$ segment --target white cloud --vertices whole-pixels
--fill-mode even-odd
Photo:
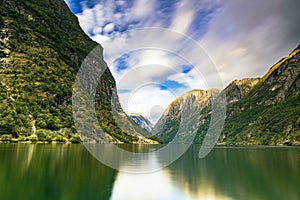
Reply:
[[[179,95],[178,93],[165,90],[161,90],[154,84],[149,84],[147,85],[142,85],[138,88],[137,88],[130,93],[119,94],[119,98],[123,109],[128,113],[137,113],[142,114],[142,115],[147,117],[154,125],[161,115],[163,111],[163,109],[167,107],[169,103]],[[163,108],[161,109],[156,109],[158,108]]]
[[[228,0],[225,4],[221,12],[211,22],[207,33],[200,41],[216,64],[226,85],[234,79],[240,79],[246,77],[255,77],[262,76],[270,67],[296,47],[300,40],[298,36],[298,40],[292,37],[287,39],[285,35],[290,35],[291,28],[289,22],[295,20],[289,17],[289,12],[293,13],[293,8],[297,3],[290,1],[274,1],[270,0],[260,1],[248,1]]]
[[[142,114],[150,118],[152,122],[156,122],[169,103],[185,91],[192,89],[190,82],[191,82],[195,79],[191,79],[188,74],[180,74],[181,66],[184,62],[183,60],[168,52],[162,50],[147,49],[143,50],[140,50],[130,54],[127,61],[129,66],[129,68],[121,72],[117,72],[117,64],[113,62],[110,68],[115,78],[118,89],[132,91],[128,93],[119,94],[119,98],[124,110],[128,113],[132,113],[133,112]],[[161,83],[166,80],[173,80],[181,84],[187,85],[187,88],[183,88],[173,89],[173,91],[160,90],[159,87]],[[153,109],[158,107],[163,109]]]
[[[77,15],[77,16],[79,20],[80,25],[85,32],[87,33],[92,30],[93,30],[96,25],[97,27],[97,24],[95,24],[95,18],[94,13],[92,9],[84,9],[82,13],[78,14]]]
[[[96,27],[98,26],[94,27],[93,32],[94,35],[98,35],[99,34],[100,35],[103,30],[103,28],[101,27]]]
[[[106,33],[109,33],[113,31],[115,26],[113,23],[110,23],[106,25],[105,26],[103,29]]]
[[[298,9],[300,1],[294,0],[264,0],[242,1],[238,0],[218,1],[220,0],[190,1],[186,0],[176,3],[174,12],[168,16],[157,17],[160,11],[155,9],[158,2],[149,0],[136,1],[131,8],[123,1],[104,1],[92,8],[85,9],[78,16],[81,26],[85,32],[96,34],[91,38],[104,46],[105,58],[120,88],[134,90],[140,85],[147,83],[157,84],[161,80],[169,79],[185,84],[192,88],[205,89],[213,87],[221,88],[233,80],[248,77],[254,77],[261,76],[267,71],[269,67],[282,57],[288,54],[300,42],[299,31],[299,21],[300,13]],[[129,107],[134,112],[149,115],[148,106],[154,106],[155,102],[162,102],[164,109],[173,96],[160,90],[152,85],[149,91],[141,90],[133,96]],[[155,26],[166,27],[165,20],[171,18],[169,28],[181,33],[190,36],[196,35],[200,32],[206,33],[197,43],[193,43],[182,35],[162,30],[160,31],[142,30],[127,32],[114,32],[115,27],[122,27],[126,29]],[[113,60],[130,51],[135,52],[128,58],[129,68],[117,73],[116,66]],[[212,11],[209,15],[212,19],[207,21],[204,27],[193,26],[196,18],[203,15],[202,9],[218,7],[216,11]],[[180,74],[180,66],[184,61],[169,53],[173,52],[183,57],[195,67],[187,74]],[[130,94],[120,94],[120,101],[125,104],[123,97]],[[121,11],[115,12],[116,5],[123,7]],[[141,49],[141,47],[151,47],[157,47],[157,49]],[[224,81],[218,83],[219,77]],[[116,38],[111,37],[117,34]]]
[[[135,19],[143,20],[154,11],[155,1],[153,0],[137,0],[139,1],[135,1],[135,3],[133,7],[132,7],[130,11],[130,15],[133,19],[137,20]]]
[[[96,35],[91,37],[91,39],[101,44],[102,44],[110,40],[111,39],[107,36],[99,34]]]
[[[126,2],[122,0],[118,0],[120,1],[116,1],[116,4],[121,6],[125,4]]]
[[[106,59],[115,78],[118,89],[132,91],[128,93],[119,94],[119,98],[124,110],[128,113],[133,112],[139,113],[149,117],[151,112],[151,108],[159,106],[165,109],[170,102],[185,91],[197,88],[200,89],[207,89],[210,86],[214,88],[219,81],[211,81],[209,86],[205,78],[207,74],[211,72],[210,67],[214,67],[206,54],[197,43],[177,33],[169,31],[165,31],[160,29],[141,30],[133,31],[111,40],[107,43],[103,43]],[[187,88],[178,88],[170,94],[170,91],[160,90],[158,85],[166,80],[172,80],[185,85]],[[127,59],[128,64],[128,68],[119,72],[117,70],[117,63],[112,61],[131,51],[132,51]],[[187,74],[181,74],[183,64],[194,64],[196,67]],[[162,113],[159,109],[154,112],[152,122],[155,122]],[[146,47],[157,47],[153,49]],[[128,101],[130,95],[133,97]],[[141,85],[144,90],[140,89]]]
[[[171,29],[180,33],[185,34],[186,34],[188,29],[193,21],[196,10],[191,8],[190,5],[190,1],[186,0],[182,1],[177,4],[177,8],[175,13],[173,17],[172,23],[170,27],[170,29]]]

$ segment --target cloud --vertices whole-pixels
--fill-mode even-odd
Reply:
[[[194,18],[195,12],[195,10],[190,8],[189,6],[189,2],[191,1],[184,0],[186,1],[181,1],[181,2],[177,4],[176,14],[174,16],[173,14],[173,19],[172,23],[170,27],[171,29],[179,32],[184,34],[188,32],[187,31]]]
[[[112,23],[107,23],[109,24],[105,25],[103,29],[105,33],[109,33],[113,31],[115,27],[116,26]]]
[[[170,90],[162,90],[156,85],[152,84],[154,85],[144,85],[129,93],[119,93],[119,96],[121,104],[125,112],[130,113],[138,113],[148,117],[151,122],[155,124],[157,120],[158,120],[162,113],[164,108],[166,108],[170,102],[178,96],[174,91]],[[161,108],[162,109],[157,109],[157,108]]]
[[[215,16],[209,24],[209,28],[204,37],[200,39],[199,43],[205,48],[217,66],[223,79],[225,84],[235,79],[240,79],[244,77],[256,77],[261,76],[274,64],[281,58],[287,55],[291,50],[297,46],[300,41],[300,35],[298,34],[300,30],[299,24],[300,14],[297,9],[300,5],[299,1],[290,0],[284,1],[279,0],[275,1],[271,0],[259,1],[260,0],[248,1],[228,0],[224,5],[219,14]]]
[[[97,27],[97,24],[95,22],[95,17],[94,13],[92,9],[86,9],[81,13],[77,14],[77,16],[79,20],[81,26],[83,30],[87,33],[88,33],[94,29],[94,27]]]
[[[139,50],[122,55],[109,66],[115,78],[119,94],[119,98],[124,110],[129,113],[133,112],[142,114],[150,118],[151,117],[152,122],[156,122],[158,118],[162,113],[164,108],[175,98],[184,92],[193,88],[190,86],[190,82],[196,82],[188,76],[188,71],[185,73],[181,73],[184,65],[186,70],[191,70],[192,67],[181,58],[170,52],[164,50],[150,49],[139,49]],[[163,109],[153,110],[152,112],[151,108],[159,105]],[[129,96],[131,96],[131,100],[128,101]]]
[[[137,0],[139,1],[135,1],[135,3],[133,7],[131,8],[130,12],[133,19],[136,20],[138,19],[143,20],[153,12],[154,12],[154,7],[156,2],[153,0]]]
[[[104,35],[98,34],[94,36],[91,36],[91,40],[92,38],[95,42],[96,41],[101,44],[102,42],[102,44],[108,41],[109,39],[110,41],[110,37]]]
[[[80,25],[91,38],[104,46],[105,58],[118,85],[121,103],[130,109],[124,109],[150,116],[148,107],[161,103],[163,108],[178,94],[190,89],[207,89],[213,87],[220,88],[224,87],[233,80],[248,77],[255,77],[262,76],[273,64],[286,55],[299,44],[300,40],[299,12],[300,0],[255,0],[251,1],[229,0],[225,1],[213,0],[191,1],[187,0],[179,1],[175,0],[165,1],[151,0],[129,1],[122,0],[114,1],[105,0],[99,1],[66,0],[68,4],[79,19]],[[165,30],[157,31],[139,29],[138,34],[131,30],[145,27],[153,27],[168,28],[177,32],[173,34]],[[158,86],[166,81],[179,84],[169,93]],[[141,46],[151,46],[160,48],[141,49]],[[118,58],[123,58],[122,63],[118,62]],[[220,77],[224,82],[218,82]],[[179,85],[186,85],[185,89]],[[124,51],[127,56],[123,57]],[[134,91],[138,91],[135,95]]]

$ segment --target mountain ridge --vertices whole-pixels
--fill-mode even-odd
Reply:
[[[227,97],[227,111],[225,123],[223,130],[217,144],[234,145],[300,145],[300,129],[299,125],[300,119],[299,92],[300,82],[299,78],[300,70],[299,58],[300,46],[299,46],[287,56],[272,66],[262,78],[247,78],[240,80],[234,80],[219,93],[225,93]],[[165,111],[160,120],[160,124],[155,125],[153,132],[166,143],[170,142],[176,133],[180,123],[180,112],[179,105],[175,106],[174,102],[179,102],[188,103],[183,101],[182,94],[178,99],[174,100]],[[202,143],[209,126],[211,113],[211,102],[206,100],[206,105],[201,110],[198,130],[194,142],[197,143]],[[185,93],[191,94],[198,89]],[[165,133],[160,132],[157,130],[164,130]],[[285,111],[287,115],[284,115]]]

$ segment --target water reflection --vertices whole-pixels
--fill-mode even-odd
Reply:
[[[153,173],[141,174],[134,174],[123,172],[119,172],[116,180],[113,187],[113,190],[111,199],[113,200],[142,199],[146,200],[151,199],[175,199],[183,195],[178,188],[172,186],[172,183],[170,177],[167,172],[161,170]],[[126,170],[128,169],[123,169]]]
[[[300,180],[300,148],[250,147],[219,147],[215,148],[209,156],[202,160],[198,159],[199,146],[193,145],[182,157],[170,166],[154,173],[137,175],[127,173],[119,172],[113,187],[112,199],[222,199],[243,199],[300,199],[300,192],[299,188]],[[155,163],[159,166],[159,159],[155,158],[150,161],[152,165]]]
[[[131,167],[130,164],[124,164],[124,168],[119,172],[114,185],[112,195],[112,200],[123,200],[134,199],[155,200],[160,199],[169,200],[173,200],[212,199],[232,199],[223,195],[216,191],[214,187],[203,180],[199,180],[204,182],[197,185],[199,189],[196,195],[192,190],[191,192],[189,185],[191,183],[181,179],[181,169],[173,170],[166,168],[150,173],[138,174],[126,173],[128,167]],[[153,158],[148,164],[160,166],[157,158]]]
[[[218,147],[213,150],[209,156],[201,160],[197,159],[198,145],[193,145],[186,154],[168,168],[170,172],[172,179],[179,188],[183,188],[194,196],[200,197],[203,192],[218,194],[218,199],[224,199],[224,196],[231,199],[299,199],[300,195],[299,185],[300,183],[300,148],[268,147],[242,147],[240,148]]]
[[[169,165],[179,158],[189,147],[189,144],[178,144],[170,143],[164,146],[160,145],[123,145],[119,146],[112,144],[90,143],[84,143],[84,145],[89,152],[98,160],[116,170],[131,173],[137,173],[139,174],[144,173],[148,173],[156,171],[164,167]],[[151,164],[153,159],[160,159],[155,166]],[[124,165],[128,165],[129,163],[132,167],[124,168]]]
[[[60,199],[64,200],[89,199],[109,199],[111,195],[111,189],[115,178],[116,172],[100,163],[91,156],[82,145],[50,144],[0,144],[0,156],[1,160],[0,171],[0,199]]]
[[[88,199],[111,199],[115,200],[148,199],[222,199],[258,199],[262,200],[275,199],[300,199],[300,148],[247,147],[239,148],[219,147],[215,148],[205,159],[198,159],[199,146],[194,145],[179,159],[171,165],[153,173],[137,174],[118,172],[102,164],[92,157],[82,145],[50,144],[0,144],[0,199],[60,199],[65,200]],[[155,155],[142,163],[155,167],[161,165],[160,158]],[[135,166],[130,163],[122,163],[122,171],[126,171]],[[145,151],[139,146],[126,146],[133,151]]]

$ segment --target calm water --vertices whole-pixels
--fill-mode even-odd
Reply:
[[[199,160],[198,156],[199,146],[194,145],[178,160],[170,166],[154,173],[139,175],[118,172],[103,165],[93,158],[82,145],[50,144],[0,144],[0,200],[13,199],[58,199],[67,200],[82,199],[86,200],[91,199],[180,199],[263,199],[282,199],[295,200],[300,199],[300,148],[284,147],[216,147],[205,159]]]

